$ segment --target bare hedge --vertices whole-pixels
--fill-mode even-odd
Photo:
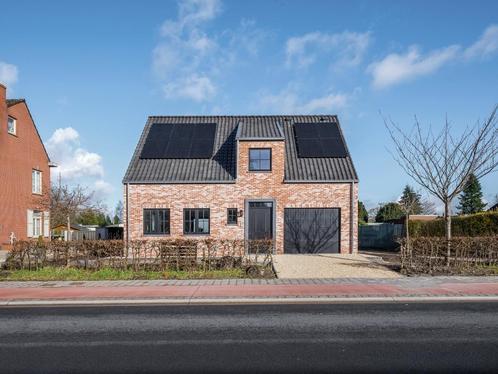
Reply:
[[[458,237],[450,239],[450,255],[448,259],[447,246],[448,242],[445,238],[433,237],[423,237],[411,238],[407,246],[407,239],[400,240],[401,248],[401,268],[403,273],[410,274],[429,274],[433,275],[442,274],[471,274],[476,275],[495,274],[498,269],[498,236],[491,236],[487,237]]]
[[[452,217],[452,222],[451,224],[453,237],[473,237],[494,236],[498,235],[498,212],[482,212],[476,214]],[[445,237],[445,222],[443,218],[439,218],[431,221],[426,221],[410,220],[409,223],[410,236],[415,237]]]
[[[108,241],[99,240],[91,241],[54,241],[50,242],[28,241],[20,241],[16,242],[5,263],[6,268],[11,270],[18,269],[34,270],[48,266],[74,267],[95,270],[110,267],[120,269],[147,270],[206,270],[243,268],[254,275],[260,270],[271,267],[273,245],[271,241],[217,240],[210,239],[202,240],[178,239],[169,239],[165,240],[143,240],[131,241],[127,248],[122,240]],[[253,254],[247,255],[246,248],[250,244]]]

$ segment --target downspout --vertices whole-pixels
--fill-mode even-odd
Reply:
[[[126,183],[125,185],[126,205],[125,203],[126,211],[126,256],[128,259],[129,249],[129,201],[129,183]]]
[[[350,187],[350,254],[352,254],[354,249],[354,181],[352,181]]]

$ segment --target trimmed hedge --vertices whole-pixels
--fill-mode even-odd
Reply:
[[[450,252],[448,258],[448,242],[445,238],[435,237],[423,237],[411,238],[408,247],[406,239],[400,239],[401,249],[401,269],[403,274],[429,274],[433,275],[450,274],[475,275],[496,275],[498,268],[498,236],[487,236],[483,237],[462,237],[450,239]]]
[[[452,217],[452,237],[458,237],[497,236],[498,234],[498,212],[484,212],[471,215]],[[433,221],[409,221],[409,225],[410,235],[414,237],[445,237],[445,222],[443,218],[439,218]]]

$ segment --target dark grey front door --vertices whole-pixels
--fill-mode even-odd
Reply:
[[[248,227],[248,240],[273,240],[273,202],[249,202]],[[256,245],[249,245],[249,252],[252,253],[257,252]]]

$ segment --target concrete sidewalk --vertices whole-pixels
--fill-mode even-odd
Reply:
[[[230,303],[293,302],[370,301],[449,300],[478,300],[483,299],[498,300],[498,277],[415,277],[413,278],[381,279],[326,279],[258,280],[242,279],[220,280],[189,280],[185,281],[173,280],[148,281],[48,282],[0,282],[0,305],[96,304],[149,303]]]

